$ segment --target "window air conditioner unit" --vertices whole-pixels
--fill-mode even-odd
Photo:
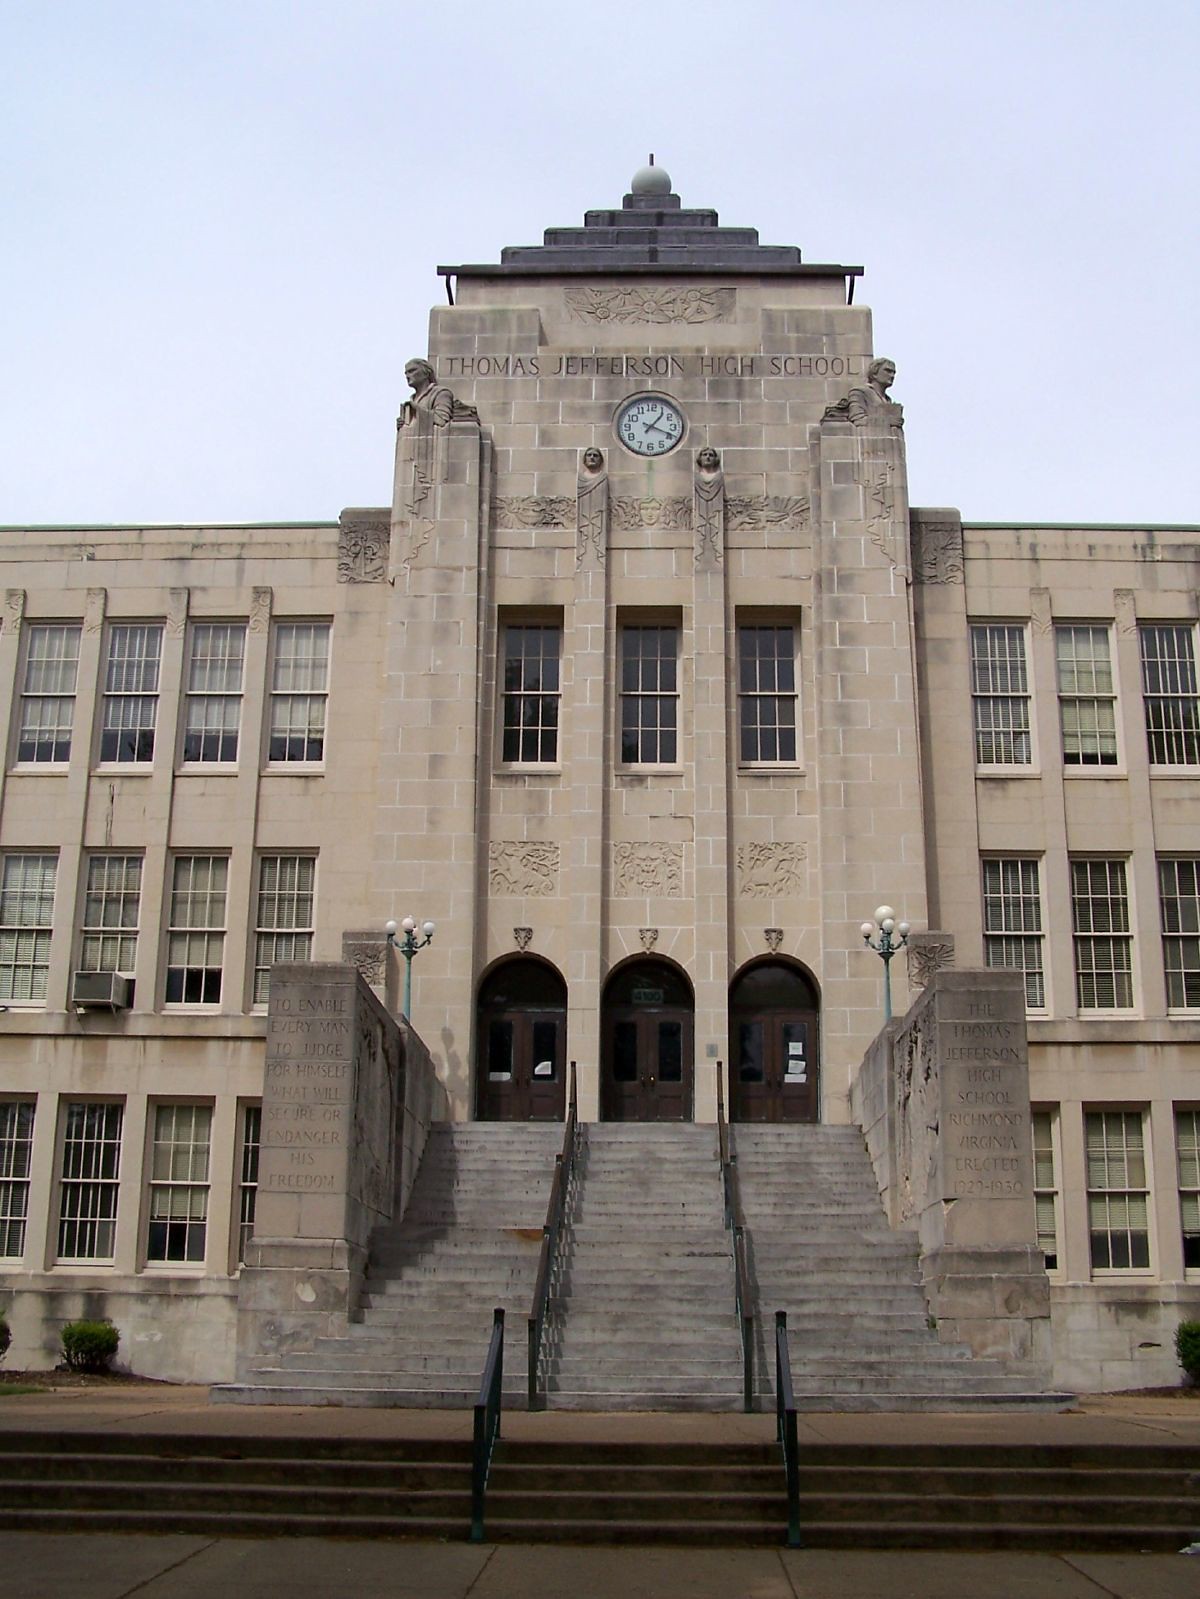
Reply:
[[[131,978],[112,972],[93,972],[75,971],[73,983],[73,1002],[77,1007],[92,1009],[121,1010],[129,1008],[132,983]]]

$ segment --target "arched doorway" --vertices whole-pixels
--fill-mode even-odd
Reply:
[[[624,965],[609,977],[602,998],[601,1117],[605,1120],[690,1120],[692,1116],[694,1067],[693,1048],[694,997],[688,980],[677,967],[661,959],[640,959]]]
[[[730,1118],[747,1122],[816,1122],[819,1118],[819,997],[816,985],[804,969],[787,961],[766,959],[744,968],[730,987]]]
[[[480,985],[477,1013],[477,1113],[480,1119],[563,1119],[565,1112],[565,1071],[567,987],[559,973],[546,962],[530,957],[506,959],[486,973]]]

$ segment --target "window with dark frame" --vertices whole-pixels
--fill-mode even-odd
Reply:
[[[239,1184],[238,1263],[244,1265],[247,1246],[253,1234],[256,1206],[261,1135],[261,1104],[245,1104],[243,1111]]]
[[[743,764],[795,763],[797,758],[795,629],[791,624],[754,623],[737,626],[738,660],[739,758]]]
[[[237,763],[242,700],[246,628],[244,623],[195,623],[191,631],[186,700],[184,712],[183,759],[185,763]]]
[[[204,1263],[207,1226],[212,1109],[205,1104],[159,1104],[154,1107],[154,1128],[150,1164],[146,1258],[150,1262]]]
[[[1035,1208],[1038,1246],[1043,1250],[1048,1271],[1058,1266],[1056,1206],[1057,1198],[1056,1167],[1053,1134],[1053,1114],[1048,1111],[1034,1111],[1032,1115],[1032,1137]]]
[[[678,627],[664,625],[624,626],[621,631],[620,758],[624,765],[674,765],[678,758]]]
[[[269,995],[270,971],[273,964],[286,961],[306,961],[311,958],[314,918],[316,857],[312,855],[273,855],[263,855],[259,863],[253,1004],[266,1005]]]
[[[89,857],[84,905],[84,921],[80,944],[80,969],[89,972],[114,972],[132,976],[135,968],[139,921],[142,856],[98,854]]]
[[[35,764],[64,764],[69,762],[76,697],[81,627],[77,624],[36,624],[26,626],[26,646],[20,705],[17,762]]]
[[[1025,766],[1032,762],[1030,703],[1024,626],[1021,624],[973,624],[970,629],[972,695],[976,764],[981,765]]]
[[[113,624],[109,630],[101,729],[100,760],[107,763],[148,764],[154,757],[163,625],[145,623],[141,624]]]
[[[1109,859],[1078,859],[1070,861],[1077,1003],[1084,1010],[1130,1009],[1133,1003],[1132,945],[1125,861]]]
[[[1200,764],[1200,694],[1198,690],[1193,626],[1189,625],[1146,624],[1139,627],[1143,696],[1150,765],[1193,766]]]
[[[59,1191],[59,1219],[57,1257],[61,1260],[111,1260],[114,1255],[119,1183],[123,1104],[119,1102],[67,1102],[64,1108],[62,1164]]]
[[[1116,703],[1107,626],[1072,624],[1055,628],[1057,673],[1064,765],[1117,765]]]
[[[562,630],[557,624],[508,624],[504,630],[502,760],[507,763],[549,764],[557,762],[560,711]]]
[[[1158,862],[1160,910],[1168,1006],[1174,1008],[1200,1008],[1200,858],[1160,858]]]
[[[0,1101],[0,1258],[19,1258],[24,1253],[29,1197],[35,1101]]]
[[[324,760],[328,687],[330,624],[317,622],[276,623],[274,631],[268,757],[270,763],[318,763]]]
[[[5,854],[0,867],[0,1002],[40,1004],[46,1000],[52,934],[57,865],[56,854],[20,854]]]
[[[173,864],[165,998],[168,1005],[218,1005],[221,999],[228,867],[227,856],[185,855],[176,857]]]
[[[1094,1270],[1149,1268],[1148,1197],[1141,1111],[1106,1111],[1086,1113],[1086,1159],[1091,1263]]]

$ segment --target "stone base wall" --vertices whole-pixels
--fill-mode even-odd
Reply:
[[[1184,1380],[1174,1352],[1175,1331],[1180,1321],[1200,1318],[1200,1283],[1163,1283],[1146,1281],[1125,1283],[1107,1282],[1053,1284],[1050,1291],[1055,1386],[1074,1392],[1105,1392],[1152,1387],[1178,1387]]]

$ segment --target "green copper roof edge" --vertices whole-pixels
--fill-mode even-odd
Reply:
[[[1200,533],[1200,524],[1169,524],[1142,522],[1132,524],[1118,523],[1041,522],[1023,521],[987,522],[969,521],[963,520],[962,525],[963,529],[980,530],[1075,531],[1150,532],[1173,532]]]
[[[324,528],[337,529],[340,524],[336,521],[221,522],[213,521],[179,522],[142,522],[135,521],[119,524],[92,524],[78,523],[56,524],[0,524],[0,532],[115,532],[137,530],[147,531],[204,529],[213,530],[316,529]]]

